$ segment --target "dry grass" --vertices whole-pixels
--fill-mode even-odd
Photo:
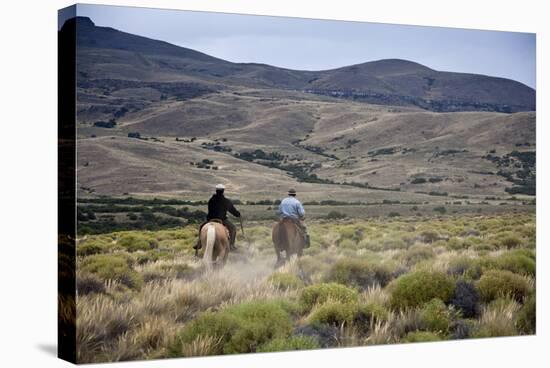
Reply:
[[[109,280],[103,282],[100,293],[79,294],[77,298],[77,356],[79,362],[100,362],[160,358],[170,356],[201,356],[220,351],[223,336],[212,334],[200,334],[178,347],[175,338],[205,312],[213,313],[212,323],[220,323],[208,327],[209,331],[224,331],[232,326],[231,317],[224,314],[226,309],[243,303],[269,301],[280,303],[297,334],[306,334],[323,346],[339,347],[395,343],[405,341],[410,333],[424,332],[421,317],[422,306],[400,310],[393,309],[390,302],[393,292],[392,283],[384,287],[376,284],[357,291],[358,299],[346,307],[354,317],[350,319],[336,309],[324,308],[324,318],[312,318],[322,306],[315,306],[310,310],[304,310],[299,300],[305,287],[324,282],[334,263],[343,259],[355,258],[382,265],[390,270],[392,280],[416,270],[433,270],[450,275],[449,268],[456,259],[481,260],[505,254],[508,250],[500,249],[489,252],[468,247],[445,247],[446,240],[438,240],[431,245],[418,240],[403,249],[393,248],[394,242],[375,251],[363,248],[364,240],[386,238],[394,231],[397,237],[416,239],[427,226],[425,221],[384,220],[361,223],[349,221],[338,224],[321,223],[310,226],[313,238],[335,242],[343,236],[354,236],[356,228],[363,228],[363,240],[342,248],[334,243],[327,246],[315,241],[302,258],[293,260],[278,269],[274,269],[274,253],[263,227],[258,226],[249,232],[250,243],[237,254],[233,252],[225,269],[206,272],[199,262],[188,253],[181,254],[181,243],[167,243],[163,252],[172,250],[175,256],[139,264],[133,259],[141,253],[121,253],[132,262],[132,270],[144,277],[144,286],[138,290],[129,288],[120,282]],[[466,322],[457,312],[450,315],[451,322],[471,326],[467,337],[506,336],[519,334],[516,321],[522,300],[500,299],[488,305],[478,301],[481,312],[478,319]],[[477,229],[480,239],[500,228],[532,221],[529,216],[490,218],[451,218],[427,225],[438,229],[438,234],[460,234],[466,229]],[[299,279],[301,283],[296,288],[281,288],[269,281],[274,272]],[[528,276],[520,276],[527,282],[529,294],[535,292],[535,278]],[[454,331],[445,331],[437,336],[443,340],[455,335]],[[326,318],[346,321],[337,325],[327,325]],[[359,310],[370,310],[371,315],[360,315]],[[413,264],[408,263],[407,257],[417,257]],[[412,246],[415,251],[403,256]],[[247,351],[255,351],[256,347],[248,346]],[[459,273],[452,280],[463,277]]]
[[[497,337],[519,335],[516,326],[516,316],[521,306],[520,304],[511,298],[505,298],[496,300],[484,308],[477,326],[477,331],[475,334],[476,337]]]

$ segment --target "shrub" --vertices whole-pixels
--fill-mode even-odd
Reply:
[[[327,324],[336,326],[340,326],[344,323],[349,324],[354,320],[359,308],[356,303],[344,303],[336,301],[330,301],[314,306],[311,313],[308,318],[307,322],[313,325],[318,324]]]
[[[316,305],[312,310],[307,319],[308,324],[314,325],[326,324],[339,327],[345,324],[349,326],[353,324],[357,328],[362,332],[367,332],[372,322],[378,322],[386,320],[388,315],[387,311],[382,306],[373,303],[369,304],[359,304],[354,302],[344,303],[330,300],[324,303]]]
[[[455,276],[460,276],[469,279],[476,280],[480,278],[482,273],[482,268],[479,260],[463,256],[461,257],[453,258],[450,262],[447,270],[448,274]]]
[[[310,337],[314,338],[318,342],[321,347],[327,347],[334,346],[336,342],[336,337],[339,332],[339,328],[335,326],[326,324],[317,324],[315,325],[307,325],[301,326],[295,329],[293,333],[297,335],[301,335]]]
[[[441,214],[445,214],[447,212],[446,207],[442,206],[436,206],[438,207],[434,207],[433,210],[435,212],[437,212]]]
[[[521,333],[526,334],[536,334],[536,298],[535,294],[532,294],[526,299],[524,304],[519,311],[517,317],[517,327]]]
[[[179,263],[169,263],[165,264],[161,264],[158,269],[166,275],[178,279],[192,279],[198,272],[198,270],[192,267],[187,264]]]
[[[358,295],[357,291],[337,283],[322,283],[320,284],[312,285],[304,288],[300,296],[300,304],[305,311],[310,311],[315,304],[321,304],[330,299],[334,301],[338,301],[343,303],[352,302],[356,302],[358,299]]]
[[[469,318],[476,317],[479,313],[479,295],[473,283],[462,280],[458,280],[455,287],[454,294],[450,301],[450,303],[459,309],[464,317]]]
[[[349,239],[353,240],[356,243],[363,239],[363,228],[354,226],[347,226],[345,227],[340,228],[339,232],[340,236],[340,240]]]
[[[450,313],[441,299],[435,298],[425,304],[421,311],[420,316],[421,324],[424,329],[438,333],[442,333],[444,334],[448,332],[451,321]]]
[[[117,241],[117,245],[118,245],[124,248],[129,252],[134,252],[140,250],[144,250],[144,251],[152,249],[158,246],[155,240],[148,239],[144,237],[131,234],[125,234]]]
[[[289,338],[278,338],[274,339],[267,343],[261,346],[256,350],[259,352],[273,352],[284,351],[301,350],[316,349],[320,348],[318,341],[314,337],[308,336],[298,335],[300,336],[293,336]]]
[[[347,215],[343,213],[333,210],[327,214],[326,218],[330,220],[335,219],[342,219],[347,217]]]
[[[140,274],[133,270],[130,266],[128,258],[119,255],[105,254],[97,254],[84,258],[80,265],[80,271],[94,274],[104,280],[114,280],[134,289],[140,289],[143,284],[143,280]]]
[[[279,289],[283,290],[292,289],[298,289],[304,286],[303,281],[295,275],[288,273],[279,272],[275,272],[266,280],[271,283]]]
[[[279,302],[252,302],[234,305],[218,312],[205,312],[192,322],[177,335],[169,350],[170,356],[178,356],[182,355],[181,346],[190,343],[200,336],[216,337],[221,339],[218,348],[213,350],[212,354],[224,354],[254,352],[259,347],[267,343],[274,338],[285,338],[289,336],[292,330],[292,323],[289,316]]]
[[[79,295],[84,295],[94,293],[105,293],[105,286],[104,282],[100,278],[93,274],[85,273],[80,273],[80,271],[77,275],[77,291]]]
[[[510,296],[519,301],[523,299],[529,292],[529,285],[526,279],[521,276],[505,270],[490,270],[483,274],[483,275],[478,282],[477,287],[481,297],[486,303],[501,297]]]
[[[426,231],[422,231],[420,235],[425,243],[432,243],[440,239],[440,237],[439,233],[433,230],[424,230]]]
[[[104,252],[103,251],[103,247],[97,243],[93,242],[85,242],[87,243],[77,244],[77,252],[78,256],[82,256],[82,257],[100,253]]]
[[[357,243],[351,239],[343,239],[339,241],[338,246],[339,248],[348,249],[356,249],[357,247]]]
[[[514,273],[526,275],[534,276],[536,272],[536,265],[535,260],[526,255],[522,252],[511,251],[511,252],[505,253],[497,257],[492,264],[493,268],[510,271]]]
[[[332,281],[346,285],[364,289],[378,284],[381,286],[385,286],[389,281],[391,277],[391,273],[388,268],[378,264],[373,264],[373,263],[363,259],[358,259],[346,258],[338,261],[332,266],[326,277],[327,281]]]
[[[454,282],[444,273],[437,271],[429,271],[423,270],[407,274],[401,276],[391,284],[391,297],[390,302],[393,307],[401,309],[411,307],[420,306],[434,298],[438,298],[445,302],[449,300],[453,294],[455,286]]]
[[[497,245],[508,248],[508,249],[513,248],[519,247],[523,244],[523,240],[519,237],[515,235],[512,233],[504,233],[507,235],[503,235],[499,236],[496,242]]]
[[[466,243],[456,237],[453,237],[447,241],[445,245],[448,248],[452,250],[460,250],[466,248],[467,248]]]
[[[452,339],[465,339],[471,337],[472,332],[475,327],[475,321],[468,319],[460,319],[453,322],[451,326],[451,330],[450,337]]]
[[[443,340],[436,334],[432,332],[424,331],[413,331],[415,332],[410,332],[405,336],[404,341],[407,342],[427,342],[439,341]]]
[[[435,257],[435,254],[431,247],[425,246],[417,246],[412,247],[406,251],[402,254],[402,258],[409,267],[421,261],[427,260]]]
[[[421,177],[416,177],[418,178],[414,178],[411,182],[411,184],[422,184],[427,182],[427,180],[426,179]]]

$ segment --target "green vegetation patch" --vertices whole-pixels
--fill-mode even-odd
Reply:
[[[536,334],[536,294],[532,294],[526,299],[524,304],[519,311],[517,317],[517,327],[521,333],[526,334]]]
[[[361,289],[365,289],[375,285],[385,286],[391,279],[391,272],[389,268],[379,264],[374,263],[368,260],[362,259],[346,258],[337,261],[330,269],[326,278],[327,280],[354,287]]]
[[[497,257],[493,260],[488,263],[493,268],[503,270],[507,270],[519,274],[534,276],[536,272],[536,264],[535,259],[531,255],[532,251],[525,249],[518,249],[505,253]]]
[[[276,338],[261,346],[257,350],[257,352],[273,352],[284,351],[303,350],[316,349],[321,348],[316,338],[309,336],[297,335],[299,336],[293,336],[289,338]]]
[[[509,296],[514,298],[515,300],[520,301],[530,292],[530,286],[527,280],[523,277],[506,270],[490,270],[485,272],[478,282],[477,287],[481,297],[485,302],[489,302],[498,298]]]
[[[129,258],[123,255],[111,254],[96,254],[84,258],[80,264],[79,271],[94,274],[104,280],[115,280],[132,289],[140,289],[143,284],[143,280],[140,274],[132,269]]]
[[[438,271],[430,271],[422,270],[400,276],[391,285],[391,305],[397,309],[420,306],[434,298],[438,298],[447,303],[452,296],[455,288],[455,283],[450,277],[443,273]]]
[[[316,325],[325,324],[339,327],[344,324],[348,325],[352,324],[363,331],[367,331],[370,327],[371,323],[386,320],[388,313],[383,307],[377,304],[360,304],[353,302],[344,303],[337,301],[330,300],[324,303],[316,305],[311,312],[306,321],[312,325]]]
[[[405,336],[404,341],[409,343],[413,342],[426,342],[441,341],[442,339],[440,336],[432,332],[426,331],[413,331],[415,332],[410,332]]]
[[[424,330],[435,332],[439,334],[445,334],[448,332],[451,322],[451,314],[445,304],[441,299],[436,298],[425,304],[421,311],[420,316],[421,324]]]
[[[117,245],[122,247],[129,252],[133,252],[141,250],[146,251],[158,247],[157,241],[152,237],[146,236],[142,234],[133,234],[125,234],[120,237],[117,242]]]
[[[309,311],[317,304],[322,304],[329,300],[338,301],[343,303],[354,302],[358,302],[358,292],[353,289],[337,283],[322,283],[320,284],[312,285],[304,288],[299,298],[300,304],[305,311]]]
[[[175,357],[183,355],[182,345],[191,343],[200,337],[210,337],[219,338],[220,342],[216,348],[211,351],[212,355],[255,352],[260,346],[264,346],[273,339],[289,337],[292,331],[292,322],[288,313],[281,303],[274,301],[264,302],[252,302],[234,305],[218,312],[205,312],[179,332],[170,347],[169,354]]]
[[[295,275],[290,273],[275,272],[266,280],[271,283],[276,287],[281,290],[296,289],[302,288],[304,285],[303,281]]]

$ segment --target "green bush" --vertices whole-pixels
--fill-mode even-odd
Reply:
[[[415,332],[410,332],[405,336],[404,341],[409,343],[414,342],[425,342],[442,341],[441,337],[436,334],[432,332],[424,331],[413,331]]]
[[[316,349],[320,348],[318,341],[313,336],[307,336],[300,335],[298,336],[293,336],[289,338],[276,338],[259,347],[256,352],[277,352],[282,351],[303,350]]]
[[[422,270],[400,276],[390,285],[391,295],[390,302],[393,307],[399,309],[420,306],[434,298],[438,298],[445,302],[449,301],[454,292],[455,284],[453,280],[442,272]]]
[[[514,273],[526,275],[534,276],[536,272],[536,263],[534,259],[526,255],[522,252],[510,251],[512,252],[505,253],[495,258],[492,264],[493,268],[510,271]]]
[[[420,235],[425,243],[432,243],[440,239],[440,235],[437,231],[433,230],[424,230],[426,231],[422,231]]]
[[[536,298],[535,294],[531,294],[525,301],[524,305],[521,308],[518,313],[517,320],[517,327],[521,333],[526,334],[536,334]]]
[[[459,250],[467,248],[468,246],[465,242],[460,239],[456,237],[452,237],[446,242],[446,246],[448,249],[455,250]]]
[[[77,244],[77,255],[82,257],[101,253],[104,251],[104,248],[99,244],[95,242],[86,242],[81,244]]]
[[[160,271],[161,271],[168,276],[178,279],[192,279],[199,271],[191,266],[187,264],[181,263],[175,263],[171,264],[170,263],[166,264],[161,264],[159,267]]]
[[[355,249],[357,248],[357,244],[354,240],[345,238],[339,241],[338,246],[339,248],[346,249]]]
[[[529,292],[529,285],[526,279],[521,276],[505,270],[490,270],[485,272],[478,282],[477,287],[482,300],[489,302],[500,297],[510,296],[519,301],[521,301]]]
[[[431,259],[435,257],[435,254],[431,247],[425,246],[413,246],[402,254],[402,259],[405,261],[407,265],[411,266],[421,261]]]
[[[125,249],[129,252],[134,252],[140,250],[144,250],[144,251],[156,248],[158,245],[155,239],[149,239],[143,236],[134,234],[125,234],[118,239],[117,244]]]
[[[426,330],[442,334],[446,334],[448,332],[451,322],[451,315],[444,302],[440,299],[436,298],[425,304],[420,313],[420,318],[422,327]]]
[[[294,274],[279,272],[275,272],[266,280],[271,283],[276,287],[281,290],[294,289],[298,289],[304,286],[303,281]]]
[[[353,302],[357,302],[358,298],[358,291],[337,283],[322,283],[320,284],[312,285],[304,288],[299,298],[300,304],[305,311],[310,311],[315,305],[324,303],[328,300],[338,301],[344,303]]]
[[[454,276],[460,276],[466,279],[473,280],[477,280],[481,277],[482,271],[482,267],[480,261],[477,259],[470,258],[466,256],[460,256],[450,260],[447,270],[448,273]]]
[[[512,248],[516,248],[522,246],[524,242],[520,237],[513,233],[508,231],[501,233],[494,239],[495,246],[496,245],[500,247],[504,247],[509,249]]]
[[[330,220],[334,220],[346,218],[348,216],[344,213],[332,210],[327,214],[326,218]]]
[[[252,302],[234,305],[218,312],[205,312],[177,334],[169,349],[169,356],[182,356],[181,348],[183,344],[188,344],[194,341],[198,336],[221,338],[219,346],[210,353],[215,354],[226,354],[254,352],[261,346],[276,338],[285,338],[291,335],[292,323],[288,314],[279,302]]]
[[[324,324],[339,326],[344,323],[349,324],[353,322],[359,310],[357,303],[344,303],[336,301],[328,301],[313,308],[312,312],[308,318],[308,323],[313,325]]]
[[[94,274],[104,280],[114,280],[134,289],[140,289],[143,284],[143,280],[140,274],[131,268],[129,259],[121,255],[109,254],[95,254],[87,257],[83,259],[80,265],[80,271]]]
[[[332,325],[338,327],[345,323],[347,325],[353,324],[362,331],[365,332],[369,329],[371,322],[375,322],[382,321],[387,319],[388,313],[383,306],[374,303],[368,304],[359,304],[355,302],[344,303],[337,301],[330,300],[322,304],[316,305],[313,309],[307,320],[308,324],[315,326],[322,324]]]
[[[326,276],[326,280],[335,282],[349,286],[365,289],[371,286],[378,284],[383,287],[391,280],[391,273],[388,267],[385,267],[379,264],[375,264],[367,260],[361,259],[346,258],[336,261]]]
[[[346,227],[341,227],[338,231],[340,235],[340,240],[349,239],[353,240],[356,243],[362,240],[364,235],[364,230],[362,227],[352,226],[344,226]]]

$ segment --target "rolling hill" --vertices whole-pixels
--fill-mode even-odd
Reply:
[[[95,25],[89,18],[78,17],[67,22],[60,32],[77,31],[77,68],[78,180],[81,195],[160,195],[196,198],[220,181],[243,197],[255,199],[277,197],[289,186],[295,186],[310,200],[325,198],[349,201],[392,198],[412,202],[443,200],[448,196],[478,198],[511,194],[534,195],[535,169],[535,91],[519,82],[487,76],[437,71],[411,61],[394,59],[376,61],[324,71],[298,71],[260,64],[232,63],[193,50]]]

